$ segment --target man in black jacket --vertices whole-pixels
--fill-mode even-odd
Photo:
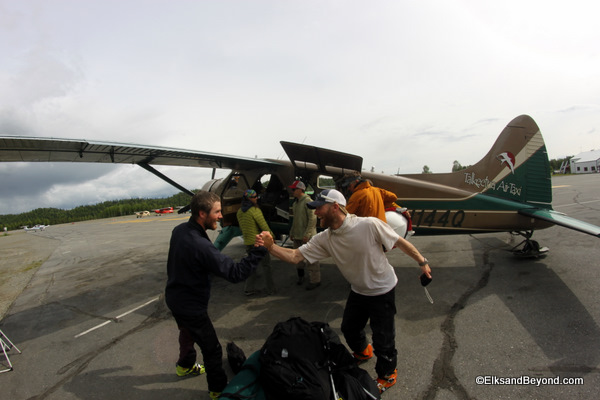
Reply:
[[[245,280],[256,268],[260,261],[267,253],[261,237],[257,237],[255,245],[249,252],[247,256],[237,263],[219,251],[209,239],[206,231],[216,229],[218,220],[222,218],[220,200],[216,194],[204,191],[200,191],[193,196],[191,203],[192,215],[188,222],[175,226],[171,237],[167,265],[168,278],[165,293],[165,300],[177,323],[180,332],[179,336],[180,352],[176,367],[177,376],[198,375],[206,371],[208,386],[211,398],[218,398],[227,383],[227,376],[222,367],[222,349],[207,311],[211,285],[211,275],[219,276],[233,283]],[[200,347],[205,365],[196,364],[195,342]]]

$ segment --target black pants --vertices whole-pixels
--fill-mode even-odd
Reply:
[[[196,361],[196,351],[194,348],[194,343],[199,345],[203,358],[203,361],[206,371],[208,387],[209,391],[222,392],[227,384],[227,376],[222,366],[222,362],[223,352],[214,328],[207,313],[197,316],[185,316],[173,314],[179,328],[179,340],[180,350],[178,363],[181,367],[188,368],[192,367]]]
[[[351,291],[348,297],[342,320],[341,329],[348,345],[354,352],[362,352],[368,344],[364,328],[369,320],[372,333],[372,343],[377,360],[375,370],[379,377],[391,374],[397,367],[397,351],[395,347],[395,316],[396,312],[395,299],[395,288],[385,294],[377,296],[364,296]]]

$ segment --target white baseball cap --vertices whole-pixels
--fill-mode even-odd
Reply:
[[[316,195],[316,197],[314,201],[307,203],[307,206],[312,209],[314,209],[327,203],[336,203],[342,206],[346,206],[346,200],[342,193],[334,189],[325,189]]]

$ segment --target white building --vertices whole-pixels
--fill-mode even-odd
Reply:
[[[596,173],[600,172],[600,150],[593,150],[591,151],[583,152],[573,157],[570,161],[570,165],[571,173]]]

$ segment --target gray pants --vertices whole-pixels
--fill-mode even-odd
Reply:
[[[308,273],[309,279],[309,283],[321,283],[320,264],[318,261],[314,263],[308,263],[305,259],[301,262],[295,265],[298,270],[298,276],[304,276],[303,272],[305,269]],[[293,248],[296,249],[303,245],[303,241],[299,240],[293,239]]]

